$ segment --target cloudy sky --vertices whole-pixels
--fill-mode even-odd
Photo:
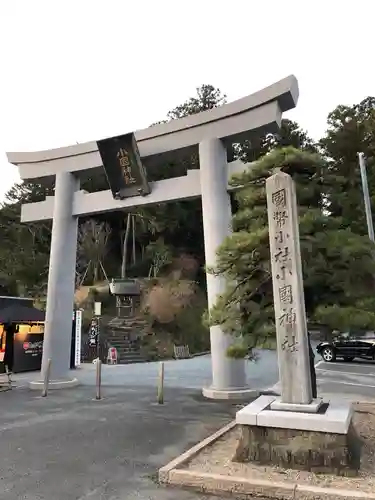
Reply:
[[[352,104],[375,92],[374,45],[372,27],[375,16],[375,2],[368,0],[349,2],[318,0],[236,0],[226,1],[198,0],[0,0],[0,166],[1,172],[0,199],[17,179],[17,168],[7,163],[5,152],[45,149],[98,139],[146,127],[151,123],[163,118],[169,110],[194,94],[195,88],[203,83],[210,83],[218,87],[233,100],[258,90],[292,73],[298,77],[300,89],[300,99],[297,109],[286,115],[296,120],[316,138],[324,132],[327,114],[339,103]]]

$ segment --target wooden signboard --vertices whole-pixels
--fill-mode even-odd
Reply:
[[[109,185],[115,199],[123,199],[129,197],[149,194],[151,192],[150,187],[147,181],[147,176],[145,168],[141,161],[135,137],[133,133],[129,133],[124,135],[97,141],[98,148],[103,164]]]

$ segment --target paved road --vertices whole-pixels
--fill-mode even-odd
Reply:
[[[375,399],[375,363],[358,361],[347,363],[342,362],[324,363],[317,354],[316,359],[316,369],[319,394],[326,398],[342,397],[354,400],[370,400]],[[199,390],[211,383],[211,361],[210,356],[202,356],[186,360],[172,361],[165,361],[165,383],[166,391],[170,388],[180,388]],[[156,387],[159,362],[129,365],[103,366],[103,387],[125,387],[135,390],[139,387]],[[259,351],[258,361],[254,362],[248,361],[246,365],[248,386],[255,389],[279,391],[277,358],[275,351]],[[72,376],[77,376],[84,385],[95,385],[95,364],[86,364],[79,370],[72,372]],[[17,385],[25,386],[28,380],[36,379],[36,374],[21,374],[16,376]]]
[[[103,366],[104,400],[99,402],[94,400],[95,365],[88,365],[74,372],[80,378],[84,385],[77,389],[50,393],[47,399],[25,389],[27,380],[35,378],[35,374],[17,375],[18,390],[0,394],[0,471],[0,499],[5,500],[122,500],[126,498],[144,500],[206,500],[206,496],[178,490],[160,488],[153,479],[160,467],[232,419],[238,408],[227,402],[210,402],[201,397],[201,387],[210,382],[210,359],[209,356],[187,360],[166,362],[166,404],[162,406],[155,405],[157,363],[126,366]],[[319,394],[331,398],[347,398],[351,400],[375,400],[375,364],[361,362],[345,363],[325,363],[316,357]],[[276,353],[268,351],[261,353],[258,363],[247,363],[248,381],[252,387],[265,388],[273,385],[277,380]]]
[[[342,362],[327,363],[323,361],[319,361],[316,366],[316,370],[318,383],[319,392],[329,397],[339,397],[358,401],[375,400],[375,362],[364,362],[360,360],[355,360],[355,362],[348,363]]]
[[[165,362],[165,387],[196,389],[200,390],[205,386],[211,385],[211,356],[200,356],[185,360],[171,360]],[[109,366],[103,364],[103,385],[107,386],[146,387],[156,387],[159,366],[157,362]],[[257,362],[246,361],[247,381],[251,388],[266,388],[276,383],[278,379],[278,370],[275,351],[264,350],[259,353],[259,358]],[[95,364],[84,364],[81,369],[72,372],[84,385],[91,385],[95,383]],[[14,378],[22,383],[35,379],[36,374],[20,374]]]
[[[350,363],[337,361],[333,363],[326,363],[317,355],[315,367],[317,376],[318,391],[318,395],[327,399],[346,399],[354,402],[359,401],[375,401],[375,362],[367,362],[356,360]],[[276,392],[280,392],[279,382],[268,389]]]
[[[237,408],[226,402],[211,402],[203,399],[198,391],[169,388],[167,403],[162,406],[154,404],[155,394],[152,388],[138,387],[135,391],[128,387],[107,387],[103,401],[93,401],[92,387],[86,386],[71,390],[52,392],[46,398],[42,398],[24,388],[0,394],[0,496],[1,500],[172,500],[206,500],[206,496],[191,492],[164,488],[155,483],[156,472],[159,468],[231,420]]]

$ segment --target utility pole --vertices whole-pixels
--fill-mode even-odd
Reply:
[[[365,209],[366,217],[368,232],[369,239],[373,242],[375,241],[372,215],[371,206],[371,202],[369,194],[368,183],[367,179],[366,166],[364,155],[362,152],[358,152],[359,163],[361,175],[363,193]]]

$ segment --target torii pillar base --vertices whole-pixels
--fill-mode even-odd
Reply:
[[[48,390],[57,390],[73,388],[78,386],[80,381],[76,378],[72,378],[74,379],[62,380],[53,380],[49,381],[48,386]],[[35,381],[29,382],[29,389],[32,390],[38,391],[42,391],[44,387],[44,382],[40,380],[41,381]]]

